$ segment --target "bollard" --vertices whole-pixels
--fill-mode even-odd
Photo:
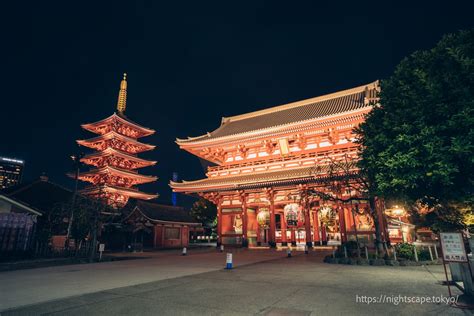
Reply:
[[[287,256],[288,258],[292,257],[292,251],[291,247],[288,247],[287,250]]]
[[[308,254],[308,247],[309,246],[305,245],[304,252],[306,254]]]
[[[332,257],[335,258],[336,257],[335,252],[336,254],[336,251],[334,247],[333,246]]]
[[[431,261],[434,261],[433,254],[432,253],[431,246],[428,246],[430,257]]]
[[[345,245],[344,246],[344,254],[345,258],[348,258],[347,251],[347,249]]]
[[[367,246],[364,246],[365,250],[366,258],[368,261],[369,259],[368,249]]]
[[[183,247],[182,252],[182,256],[186,256],[187,254],[187,248],[185,247]]]
[[[224,245],[220,245],[220,252],[223,252],[224,250]]]
[[[232,269],[232,253],[227,253],[226,260],[226,269]]]
[[[375,245],[375,259],[378,259],[379,257],[378,249],[378,245]]]
[[[394,260],[397,261],[397,256],[396,249],[394,246],[393,249]]]
[[[418,256],[416,246],[414,246],[414,253],[415,261],[418,262],[419,260],[418,261]]]
[[[434,248],[436,260],[438,260],[439,257],[438,256],[437,248],[436,244],[432,247]]]

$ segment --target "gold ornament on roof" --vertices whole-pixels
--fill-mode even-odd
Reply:
[[[119,113],[123,114],[125,111],[126,107],[127,87],[127,83],[126,79],[127,75],[125,72],[123,75],[123,78],[120,85],[120,89],[118,98],[117,109]]]

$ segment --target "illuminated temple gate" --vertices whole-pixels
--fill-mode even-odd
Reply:
[[[186,151],[218,165],[207,169],[206,179],[169,183],[174,191],[189,194],[197,194],[215,203],[218,208],[218,231],[219,243],[241,245],[268,245],[305,243],[309,245],[318,244],[336,244],[355,238],[356,233],[362,241],[373,242],[374,227],[372,218],[367,211],[367,205],[361,200],[356,206],[319,199],[312,200],[306,208],[302,202],[302,192],[312,189],[330,193],[327,184],[321,180],[328,176],[328,161],[339,161],[343,159],[354,161],[358,158],[358,150],[353,129],[364,120],[364,115],[370,111],[377,100],[378,81],[359,87],[284,105],[222,119],[221,126],[214,131],[198,137],[177,140],[177,144]],[[358,192],[346,189],[340,196],[341,200],[350,196],[357,196]],[[386,238],[386,227],[383,216],[378,216],[382,228],[382,238]],[[381,203],[377,203],[378,212],[382,212]],[[353,163],[353,171],[358,172]]]

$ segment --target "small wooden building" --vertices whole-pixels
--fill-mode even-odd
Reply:
[[[195,232],[202,231],[202,225],[194,220],[186,209],[179,207],[138,200],[135,200],[131,206],[131,212],[125,217],[124,222],[132,227],[133,235],[133,242],[140,243],[146,248],[173,248],[186,247],[189,245],[190,235]]]

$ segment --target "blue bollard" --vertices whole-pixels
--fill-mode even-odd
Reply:
[[[226,269],[232,269],[232,253],[227,253],[226,260]]]

